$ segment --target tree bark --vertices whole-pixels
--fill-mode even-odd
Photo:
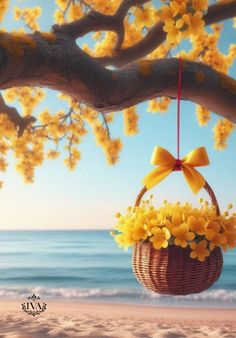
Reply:
[[[10,33],[0,33],[0,90],[18,86],[35,86],[51,88],[65,93],[95,109],[102,112],[108,112],[120,110],[155,97],[166,96],[176,99],[177,89],[178,59],[169,59],[139,62],[128,67],[117,70],[111,70],[106,68],[79,48],[76,43],[75,36],[67,31],[63,25],[61,28],[55,27],[56,41],[51,40],[38,32],[27,36],[34,44],[17,42],[15,35]],[[182,99],[193,101],[227,118],[236,123],[236,81],[226,75],[222,74],[203,64],[195,62],[184,61],[183,72]],[[236,1],[221,1],[213,6],[214,11],[209,11],[206,18],[208,23],[215,22],[223,18],[235,16]],[[123,16],[132,3],[144,3],[146,0],[130,0],[119,9]],[[23,49],[23,54],[12,53],[11,47]],[[141,55],[137,51],[137,57]]]
[[[4,49],[0,48],[0,89],[26,85],[46,87],[61,91],[99,111],[107,112],[120,110],[155,97],[165,96],[176,98],[177,92],[176,88],[177,84],[178,64],[178,59],[162,59],[148,62],[144,61],[136,64],[131,67],[114,71],[104,68],[80,49],[73,41],[63,36],[59,37],[56,43],[46,43],[39,33],[35,33],[33,37],[37,42],[37,48],[33,49],[25,47],[25,56],[21,59],[17,59],[13,56],[8,55]],[[184,61],[182,79],[182,99],[193,101],[204,106],[214,112],[224,116],[236,123],[236,81],[225,75],[217,72],[206,65],[195,62]],[[199,83],[199,74],[202,79]],[[11,33],[7,37],[11,39]]]

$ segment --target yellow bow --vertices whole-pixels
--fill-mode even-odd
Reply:
[[[195,195],[205,184],[205,180],[203,177],[194,167],[205,166],[209,164],[209,159],[205,147],[200,147],[193,150],[188,154],[181,160],[176,160],[165,148],[155,146],[151,160],[151,164],[160,166],[154,169],[144,178],[142,182],[147,189],[150,189],[154,186],[160,182],[172,172],[178,170],[182,170],[185,177],[190,187]]]

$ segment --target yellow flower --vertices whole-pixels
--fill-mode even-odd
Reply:
[[[55,0],[56,5],[62,10],[64,11],[66,8],[68,4],[68,0]]]
[[[36,30],[40,30],[40,28],[38,24],[36,23],[36,19],[38,19],[41,14],[42,11],[40,7],[38,5],[37,7],[31,8],[27,7],[23,9],[21,9],[18,7],[14,7],[14,18],[15,20],[19,20],[21,18],[30,29],[35,31]]]
[[[73,4],[72,2],[72,6],[71,4],[68,14],[68,18],[69,22],[74,21],[78,19],[82,16],[83,16],[83,12],[81,7],[80,4]]]
[[[219,223],[215,221],[213,221],[209,222],[206,226],[205,233],[206,239],[210,241],[220,232],[221,228],[220,224]]]
[[[168,218],[166,221],[166,225],[168,229],[172,232],[173,228],[174,228],[182,224],[183,222],[183,218],[180,212],[176,211],[174,211],[172,216],[171,218],[171,222]]]
[[[192,3],[192,5],[196,12],[197,11],[203,11],[207,10],[208,6],[208,0],[193,0]]]
[[[133,245],[134,243],[134,239],[133,241],[131,232],[127,232],[129,233],[122,234],[118,234],[115,236],[115,240],[119,246],[124,248],[126,251],[128,248],[128,247]]]
[[[183,18],[182,16],[181,18],[176,21],[176,26],[178,29],[179,30],[180,30],[184,27],[185,23],[184,19]]]
[[[119,234],[115,235],[117,243],[126,249],[136,243],[144,240],[148,240],[153,243],[154,248],[158,249],[167,247],[171,243],[186,249],[189,244],[193,251],[192,256],[199,256],[200,260],[216,247],[221,247],[225,250],[236,246],[236,213],[231,212],[232,205],[223,213],[217,217],[215,207],[208,202],[201,200],[201,209],[195,208],[189,203],[170,203],[165,200],[162,206],[157,209],[152,205],[152,197],[148,200],[144,201],[137,207],[129,207],[125,215],[117,214],[117,221],[116,230]],[[21,140],[18,139],[14,146],[21,151],[26,151],[27,147],[25,139]],[[23,162],[21,170],[25,170],[27,163]],[[199,244],[199,236],[202,236],[202,240]],[[34,162],[39,160],[35,157]],[[192,246],[192,243],[197,244]]]
[[[176,26],[177,26],[180,31],[181,29],[181,34],[183,38],[187,38],[191,35],[190,34],[196,35],[200,34],[204,26],[204,22],[202,18],[202,13],[200,12],[195,12],[194,14],[190,13],[185,14],[176,22]]]
[[[197,218],[193,216],[189,216],[187,220],[187,224],[188,224],[190,229],[195,232],[199,235],[204,235],[205,233],[205,228],[207,221],[202,217]]]
[[[213,251],[216,246],[220,246],[225,247],[227,243],[227,236],[225,236],[225,234],[218,233],[210,240],[210,244],[209,246],[211,251]]]
[[[21,15],[21,11],[20,8],[16,7],[13,8],[14,16],[14,20],[16,20],[16,21],[20,19]]]
[[[184,248],[187,246],[187,241],[191,241],[193,240],[195,236],[193,232],[189,232],[189,227],[187,223],[183,223],[178,227],[173,228],[172,233],[176,238],[175,239],[175,244]]]
[[[232,249],[236,247],[236,229],[235,231],[231,231],[227,232],[224,233],[225,239],[225,243],[221,243],[224,245],[222,245],[225,251],[227,246],[228,247]]]
[[[9,151],[9,146],[4,141],[0,141],[0,154],[4,154],[3,155],[7,154],[8,149]]]
[[[186,11],[186,6],[185,1],[178,1],[174,0],[170,2],[170,8],[171,8],[173,13],[173,17],[177,16],[178,15],[183,15]]]
[[[147,8],[142,9],[137,7],[136,8],[134,11],[134,15],[135,19],[134,18],[134,23],[137,27],[141,29],[145,26],[145,27],[149,27],[152,26],[153,22],[153,12],[151,9]]]
[[[191,259],[192,258],[196,258],[200,261],[204,261],[206,257],[210,255],[210,251],[207,248],[207,241],[205,240],[201,240],[198,244],[196,243],[195,242],[190,244],[190,249],[191,247],[192,251],[190,254]]]
[[[142,31],[139,29],[134,25],[128,22],[130,21],[126,20],[125,21],[124,23],[125,27],[125,34],[124,41],[122,45],[123,48],[126,48],[133,45],[139,41],[142,37]],[[116,41],[116,35],[113,31],[114,42],[113,47]]]
[[[166,248],[168,245],[168,240],[169,240],[171,235],[170,234],[169,230],[165,227],[161,228],[156,227],[152,229],[153,236],[150,238],[150,242],[152,242],[155,249]]]
[[[51,149],[51,151],[50,149],[47,155],[48,159],[55,159],[59,157],[60,153],[58,151],[54,150]]]
[[[210,120],[211,119],[211,115],[210,111],[206,109],[206,108],[199,105],[197,105],[196,110],[196,112],[197,120],[200,126],[206,126]],[[199,79],[198,81],[200,82]]]
[[[163,113],[167,111],[170,103],[171,101],[171,99],[167,97],[161,97],[158,99],[154,99],[150,101],[149,102],[149,103],[147,111],[149,112],[156,113],[156,112]],[[165,48],[164,46],[165,52],[164,54],[159,56],[159,57],[163,57],[165,56],[167,52]]]
[[[161,7],[161,8],[159,12],[159,16],[160,20],[164,22],[168,19],[171,19],[173,17],[173,13],[170,7],[168,6],[165,6]]]
[[[138,223],[134,225],[132,232],[132,237],[135,242],[137,242],[141,240],[143,240],[147,238],[147,231],[142,224],[143,223]]]
[[[123,109],[124,125],[124,132],[126,136],[129,136],[134,135],[138,133],[138,122],[139,116],[136,110],[136,107],[134,106],[132,107],[130,107],[124,110]]]
[[[1,22],[4,16],[4,14],[5,14],[9,4],[9,0],[1,0],[0,7],[0,22]]]
[[[63,12],[60,10],[55,10],[53,17],[54,16],[55,23],[59,24],[63,24],[65,20],[64,17]]]
[[[169,19],[165,21],[165,25],[164,25],[163,29],[167,34],[167,39],[169,43],[173,43],[180,42],[181,38],[181,36],[178,29],[175,25],[175,24],[174,20],[170,19]]]
[[[189,16],[190,22],[190,29],[192,34],[199,34],[202,30],[204,26],[204,22],[202,18],[203,16],[203,14],[199,11],[192,16]]]
[[[5,159],[6,158],[0,157],[0,171],[6,171],[8,164]]]
[[[226,219],[222,216],[221,215],[220,220],[222,225],[225,231],[229,232],[230,231],[236,231],[236,219],[235,217],[231,217],[228,219]]]
[[[226,148],[227,144],[227,140],[233,131],[235,127],[233,123],[230,121],[226,119],[219,119],[213,129],[214,135],[214,139],[215,143],[214,145],[216,149],[222,149]]]

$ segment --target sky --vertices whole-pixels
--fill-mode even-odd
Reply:
[[[146,113],[147,103],[138,104],[138,110],[140,114],[139,134],[132,137],[123,137],[123,122],[121,113],[116,113],[115,121],[111,126],[112,137],[121,137],[123,142],[123,149],[118,164],[111,166],[107,164],[102,151],[96,144],[91,132],[85,137],[79,148],[82,154],[82,158],[75,171],[71,172],[64,166],[62,157],[54,161],[45,161],[42,167],[36,169],[35,182],[31,185],[24,184],[23,179],[14,169],[14,160],[10,159],[11,164],[7,172],[0,177],[4,182],[4,186],[0,193],[0,229],[8,230],[23,229],[105,229],[113,227],[116,220],[114,216],[117,211],[124,212],[128,206],[133,205],[137,194],[142,187],[141,180],[152,168],[150,160],[154,146],[159,145],[166,148],[174,155],[176,154],[176,103],[174,99],[166,115]],[[214,113],[208,127],[198,127],[195,115],[195,104],[191,102],[181,102],[181,157],[198,146],[205,146],[211,162],[210,166],[199,169],[214,190],[218,199],[220,207],[223,209],[230,203],[236,204],[236,133],[234,132],[229,141],[226,151],[218,151],[214,150],[212,129],[218,118]],[[206,192],[202,191],[194,196],[184,180],[181,172],[175,172],[152,190],[157,204],[166,199],[173,201],[189,201],[197,205],[199,197],[207,198]],[[14,6],[41,6],[44,12],[40,21],[42,31],[49,31],[53,21],[52,15],[55,1],[39,0],[11,0],[10,8],[2,25],[10,31],[14,28],[23,27],[22,22],[12,22],[12,10]],[[52,112],[66,107],[64,102],[57,99],[55,91],[47,90],[46,100],[40,105],[39,110],[48,107]],[[221,50],[226,50],[230,42],[236,41],[236,30],[232,30],[232,20],[227,20],[225,24],[225,31],[221,41]],[[235,64],[230,73],[235,78],[236,69]],[[88,37],[83,40],[89,42]]]

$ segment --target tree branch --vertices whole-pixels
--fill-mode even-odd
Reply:
[[[134,6],[140,6],[152,0],[123,0],[123,1],[118,8],[115,15],[118,16],[120,16],[123,21],[129,9]]]
[[[124,19],[128,11],[131,7],[141,5],[151,0],[123,0],[114,15],[106,15],[98,12],[92,9],[87,15],[80,19],[70,23],[61,25],[55,25],[51,28],[54,33],[58,33],[68,34],[71,38],[76,39],[83,36],[90,32],[103,31],[114,31],[117,35],[117,40],[115,48],[115,52],[119,51],[123,42],[124,38]]]
[[[84,52],[67,36],[58,34],[55,44],[39,33],[34,33],[28,37],[34,39],[37,47],[33,48],[29,45],[24,45],[24,56],[17,58],[2,47],[0,47],[0,89],[5,89],[17,86],[37,86],[46,87],[63,92],[97,110],[101,112],[117,111],[139,103],[155,97],[164,96],[176,98],[177,92],[176,88],[178,69],[178,59],[161,59],[150,61],[142,61],[132,66],[115,71],[104,68]],[[227,76],[214,70],[209,66],[197,62],[183,61],[183,76],[182,99],[193,101],[216,113],[236,122],[236,81]],[[1,38],[15,41],[14,34],[6,33],[1,33],[0,40],[1,45]]]
[[[177,97],[178,67],[179,59],[171,58],[173,59],[161,59],[150,61],[146,61],[140,62],[127,69],[114,71],[113,77],[116,77],[116,84],[114,90],[110,95],[109,105],[106,110],[112,111],[120,110],[137,104],[156,97],[165,96],[176,99]],[[236,81],[230,77],[222,73],[216,71],[206,64],[196,62],[192,62],[184,60],[182,74],[182,80],[181,99],[191,101],[201,105],[210,110],[236,123]],[[199,75],[203,76],[199,81]]]
[[[52,29],[54,33],[60,33],[68,35],[73,39],[81,37],[88,33],[98,31],[114,31],[117,35],[117,39],[113,56],[97,57],[96,59],[100,64],[105,66],[110,65],[118,67],[121,67],[142,58],[150,53],[165,41],[166,37],[166,32],[163,31],[163,23],[159,22],[151,28],[145,37],[137,43],[128,48],[122,49],[121,48],[124,38],[124,19],[129,9],[133,6],[141,5],[151,0],[123,0],[119,7],[114,15],[108,15],[102,14],[93,10],[88,13],[87,15],[80,19],[70,23],[59,26],[60,25],[54,25]],[[208,25],[227,19],[232,18],[236,16],[236,0],[222,0],[210,6],[207,13],[204,17],[205,24]]]
[[[215,3],[216,4],[210,6],[208,11],[204,18],[206,25],[209,25],[221,21],[232,18],[236,16],[236,1],[234,0],[222,0]]]
[[[166,37],[166,32],[163,31],[163,23],[159,22],[151,28],[146,36],[141,40],[137,43],[125,49],[121,50],[119,54],[111,57],[98,57],[97,60],[101,65],[112,65],[118,67],[123,66],[142,58],[154,50],[165,41]],[[236,16],[236,0],[221,0],[208,8],[208,13],[204,17],[205,24],[208,25],[227,19],[232,18]]]
[[[23,135],[24,131],[30,123],[32,123],[36,121],[36,118],[32,116],[30,116],[22,117],[14,107],[10,107],[7,105],[6,104],[1,94],[0,95],[0,114],[4,114],[7,115],[11,122],[17,127],[18,131],[18,135],[19,137]]]
[[[107,135],[108,139],[111,139],[110,131],[108,123],[104,112],[101,112],[103,120],[103,125],[105,125]]]
[[[97,57],[95,58],[101,65],[106,66],[110,65],[118,67],[118,68],[127,65],[132,62],[134,62],[150,53],[165,41],[166,37],[166,33],[163,29],[163,23],[159,22],[152,27],[144,38],[135,44],[130,47],[121,50],[119,54],[113,56]]]
[[[98,12],[94,10],[92,10],[85,16],[80,19],[67,24],[59,25],[52,25],[52,33],[60,33],[68,35],[73,39],[76,39],[85,35],[90,32],[103,31],[101,30],[108,31],[118,31],[119,27],[119,23],[116,18],[112,15],[106,15]]]

